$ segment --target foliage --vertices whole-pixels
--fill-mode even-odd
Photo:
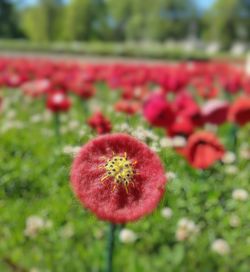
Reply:
[[[229,47],[233,40],[249,41],[250,35],[248,30],[250,26],[249,20],[250,14],[250,1],[246,0],[231,0],[227,1],[223,0],[217,0],[205,16],[204,20],[206,27],[204,30],[204,35],[207,39],[214,40],[220,40],[225,47]]]

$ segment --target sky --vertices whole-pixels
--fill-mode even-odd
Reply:
[[[215,0],[195,0],[199,6],[203,9],[207,9],[208,8],[212,5]],[[15,0],[16,2],[20,2],[24,5],[28,5],[33,4],[37,2],[37,0]],[[66,3],[69,0],[65,0]]]

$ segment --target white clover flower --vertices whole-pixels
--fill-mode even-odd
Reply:
[[[228,244],[225,240],[221,239],[218,239],[214,241],[211,246],[211,250],[223,256],[224,255],[228,255],[230,252],[230,248]]]
[[[138,238],[136,234],[132,230],[128,229],[122,229],[120,232],[119,237],[120,241],[124,243],[134,243],[137,239]]]
[[[79,132],[79,136],[81,137],[85,135],[86,133],[85,129],[81,129]]]
[[[59,234],[62,238],[66,238],[67,239],[71,238],[74,234],[74,229],[72,225],[71,224],[67,224],[61,228]]]
[[[183,241],[187,239],[188,237],[188,231],[185,229],[177,229],[176,234],[176,239],[179,241]]]
[[[174,136],[172,140],[173,146],[174,147],[178,148],[182,147],[185,147],[186,145],[186,139],[184,137],[180,136],[175,136],[175,138]]]
[[[48,228],[47,222],[42,218],[38,216],[34,215],[33,215],[29,217],[28,217],[26,221],[26,226],[24,232],[25,236],[31,237],[32,238],[36,237],[40,230]]]
[[[236,227],[240,226],[241,222],[240,223],[240,218],[236,215],[231,215],[229,219],[229,223],[231,227]]]
[[[68,125],[68,129],[70,130],[74,130],[78,128],[80,125],[80,123],[76,120],[72,120],[74,121],[70,121]]]
[[[42,119],[42,115],[38,114],[31,116],[30,122],[31,121],[33,123],[37,123],[41,122],[43,118]]]
[[[53,115],[52,114],[50,111],[46,110],[43,115],[43,121],[47,122],[50,121],[51,121]]]
[[[167,207],[166,207],[162,209],[161,212],[162,217],[166,218],[167,219],[171,218],[173,214],[173,212],[171,208]]]
[[[242,201],[246,201],[248,199],[248,195],[249,196],[247,191],[243,189],[237,189],[233,190],[232,194],[232,198],[235,200]]]
[[[179,241],[188,240],[186,239],[193,238],[199,231],[199,227],[191,220],[187,218],[183,218],[181,219],[180,219],[177,225],[176,235],[176,239]]]
[[[29,272],[39,272],[40,270],[38,268],[34,267],[30,269]]]
[[[62,151],[63,153],[71,156],[74,157],[77,155],[81,148],[80,146],[74,146],[66,145],[68,146],[64,146]]]
[[[162,149],[163,148],[168,148],[173,146],[173,142],[171,138],[165,137],[163,138],[161,138],[159,142],[159,143]]]
[[[167,171],[165,175],[168,181],[176,179],[176,174],[173,172],[169,171],[168,173]]]
[[[238,170],[237,166],[233,165],[229,165],[225,167],[225,173],[226,173],[230,175],[236,174],[238,171]]]
[[[15,110],[8,110],[7,114],[6,112],[6,117],[9,119],[14,119],[15,118],[17,114]]]
[[[228,151],[230,152],[226,152],[223,157],[222,159],[222,163],[223,162],[226,164],[230,164],[235,162],[236,158],[236,157],[235,153]]]
[[[239,153],[241,158],[244,159],[249,160],[250,158],[250,148],[247,144],[243,144],[240,148],[240,153]]]

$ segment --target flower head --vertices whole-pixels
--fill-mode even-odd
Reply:
[[[111,134],[97,137],[82,147],[78,155],[73,163],[71,174],[71,181],[74,192],[82,204],[96,214],[101,219],[110,221],[116,223],[123,223],[136,220],[145,215],[153,211],[163,195],[166,180],[160,160],[156,154],[150,150],[147,146],[131,136],[124,134]]]
[[[228,102],[216,99],[212,99],[205,103],[202,108],[202,115],[205,123],[206,122],[212,124],[219,125],[225,122],[226,121],[228,112],[229,106]]]
[[[224,155],[225,151],[223,146],[219,141],[216,136],[212,133],[211,132],[199,131],[190,136],[190,137],[187,144],[186,151],[185,153],[188,160],[191,165],[196,168],[205,169],[209,167],[215,163],[218,160],[222,159]]]
[[[152,125],[160,127],[167,127],[173,123],[175,118],[175,115],[173,110],[171,106],[166,100],[163,94],[154,94],[145,102],[143,110],[143,114],[147,121]]]
[[[47,100],[47,108],[53,112],[67,111],[70,109],[71,103],[69,99],[65,94],[64,92],[60,91],[56,91],[48,95]]]
[[[236,100],[235,101],[230,108],[228,116],[229,120],[230,121],[236,123],[241,126],[245,125],[246,123],[250,122],[250,98],[248,97],[241,97]]]
[[[136,233],[129,229],[122,229],[119,235],[119,238],[121,242],[126,243],[134,243],[136,241],[137,237]]]
[[[100,112],[95,112],[88,120],[88,125],[95,130],[99,134],[109,133],[110,132],[112,127],[110,121]]]
[[[217,239],[212,243],[211,247],[212,251],[213,251],[219,254],[220,255],[228,255],[230,252],[230,248],[228,244],[225,240],[221,239]]]

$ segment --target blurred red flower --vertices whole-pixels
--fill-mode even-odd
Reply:
[[[98,218],[116,223],[124,223],[136,220],[153,211],[159,202],[164,192],[166,180],[163,167],[158,156],[145,145],[129,135],[123,134],[110,134],[97,137],[82,147],[73,163],[71,173],[71,182],[73,190],[80,201],[84,206],[94,212]]]
[[[191,94],[190,95],[187,91],[183,90],[182,92],[178,93],[175,100],[173,104],[173,106],[175,110],[178,115],[184,116],[188,118],[192,121],[194,125],[199,126],[203,125],[203,121],[201,111],[199,106],[195,101]]]
[[[223,123],[227,120],[227,116],[229,108],[229,103],[225,101],[214,99],[206,102],[202,107],[202,114],[204,122],[207,123],[218,125],[222,124]]]
[[[229,110],[229,114],[228,115],[229,121],[236,123],[241,126],[245,125],[246,123],[250,122],[250,97],[239,97],[234,101]]]
[[[160,127],[164,127],[166,128],[174,122],[175,118],[175,114],[171,106],[166,100],[163,94],[154,94],[149,97],[149,98],[145,103],[143,107],[143,114],[145,118],[151,125]]]
[[[21,89],[25,95],[31,96],[32,97],[36,97],[41,96],[47,93],[49,90],[51,86],[50,81],[47,79],[37,79],[39,80],[28,81],[21,85]]]
[[[185,155],[187,159],[192,166],[196,168],[203,169],[205,169],[213,165],[216,161],[221,159],[223,156],[225,152],[223,145],[220,143],[218,139],[213,133],[204,131],[199,131],[190,136],[186,147]]]
[[[135,114],[140,108],[140,104],[137,102],[130,100],[121,100],[117,102],[114,107],[117,112],[122,112],[131,115]]]
[[[71,106],[71,102],[64,92],[59,90],[57,91],[55,91],[48,94],[46,106],[47,106],[47,108],[53,112],[58,112],[63,111],[65,112],[69,110]]]
[[[87,122],[89,126],[95,130],[99,134],[103,134],[108,133],[110,132],[112,128],[111,123],[101,112],[96,112],[89,118]]]
[[[173,124],[168,127],[167,130],[168,135],[172,137],[175,136],[179,135],[182,136],[187,137],[193,133],[195,128],[194,124],[193,123],[189,118],[182,116],[178,116]]]

